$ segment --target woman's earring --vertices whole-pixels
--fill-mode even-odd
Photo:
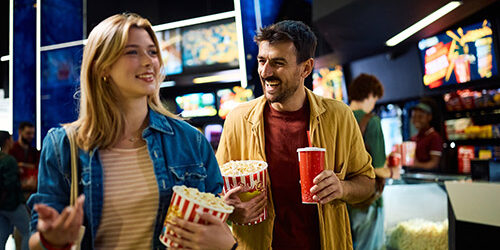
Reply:
[[[106,84],[107,83],[107,79],[108,80],[106,76],[103,76],[103,80]]]

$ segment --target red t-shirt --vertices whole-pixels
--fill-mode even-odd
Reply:
[[[309,120],[310,112],[309,103],[307,99],[300,110],[292,112],[279,112],[273,109],[268,102],[265,107],[264,112],[265,144],[266,156],[271,183],[271,187],[276,216],[273,233],[273,240],[272,245],[273,249],[320,249],[320,241],[317,206],[309,204],[302,204],[301,199],[299,168],[297,149],[308,146],[307,131],[309,128]]]
[[[416,149],[415,153],[416,159],[420,162],[426,162],[430,161],[432,155],[441,156],[442,148],[442,140],[440,135],[431,127],[424,132],[420,132],[416,135],[411,138],[411,140],[416,142]]]
[[[18,163],[21,162],[33,164],[35,168],[20,167],[20,178],[21,182],[26,182],[27,180],[32,178],[36,180],[38,176],[38,168],[40,153],[37,149],[31,146],[26,150],[20,145],[17,140],[13,145],[13,146],[8,153],[15,158]],[[36,187],[34,190],[23,190],[26,191],[32,192],[36,191]]]

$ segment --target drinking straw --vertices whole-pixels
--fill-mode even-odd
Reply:
[[[310,135],[310,131],[308,129],[307,134],[309,146],[310,147],[312,147],[311,139]]]

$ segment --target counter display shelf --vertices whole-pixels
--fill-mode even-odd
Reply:
[[[405,173],[401,175],[401,179],[407,184],[411,184],[432,183],[436,183],[440,185],[442,187],[444,187],[444,182],[447,181],[457,181],[471,179],[471,175],[454,175],[448,174],[428,173]]]
[[[461,182],[447,181],[445,184],[448,195],[449,236],[449,249],[453,250],[458,249],[498,249],[498,237],[500,234],[500,183],[488,182]]]

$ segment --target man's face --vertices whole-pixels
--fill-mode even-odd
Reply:
[[[21,130],[20,129],[19,134],[23,143],[27,144],[31,144],[32,140],[33,141],[35,134],[35,128],[33,127],[23,127],[25,128]]]
[[[258,71],[261,82],[264,95],[266,99],[272,103],[276,102],[283,103],[289,99],[297,90],[302,84],[304,78],[302,72],[304,67],[304,63],[297,64],[296,52],[294,44],[291,42],[286,42],[271,44],[267,41],[263,41],[259,43],[258,64]]]

